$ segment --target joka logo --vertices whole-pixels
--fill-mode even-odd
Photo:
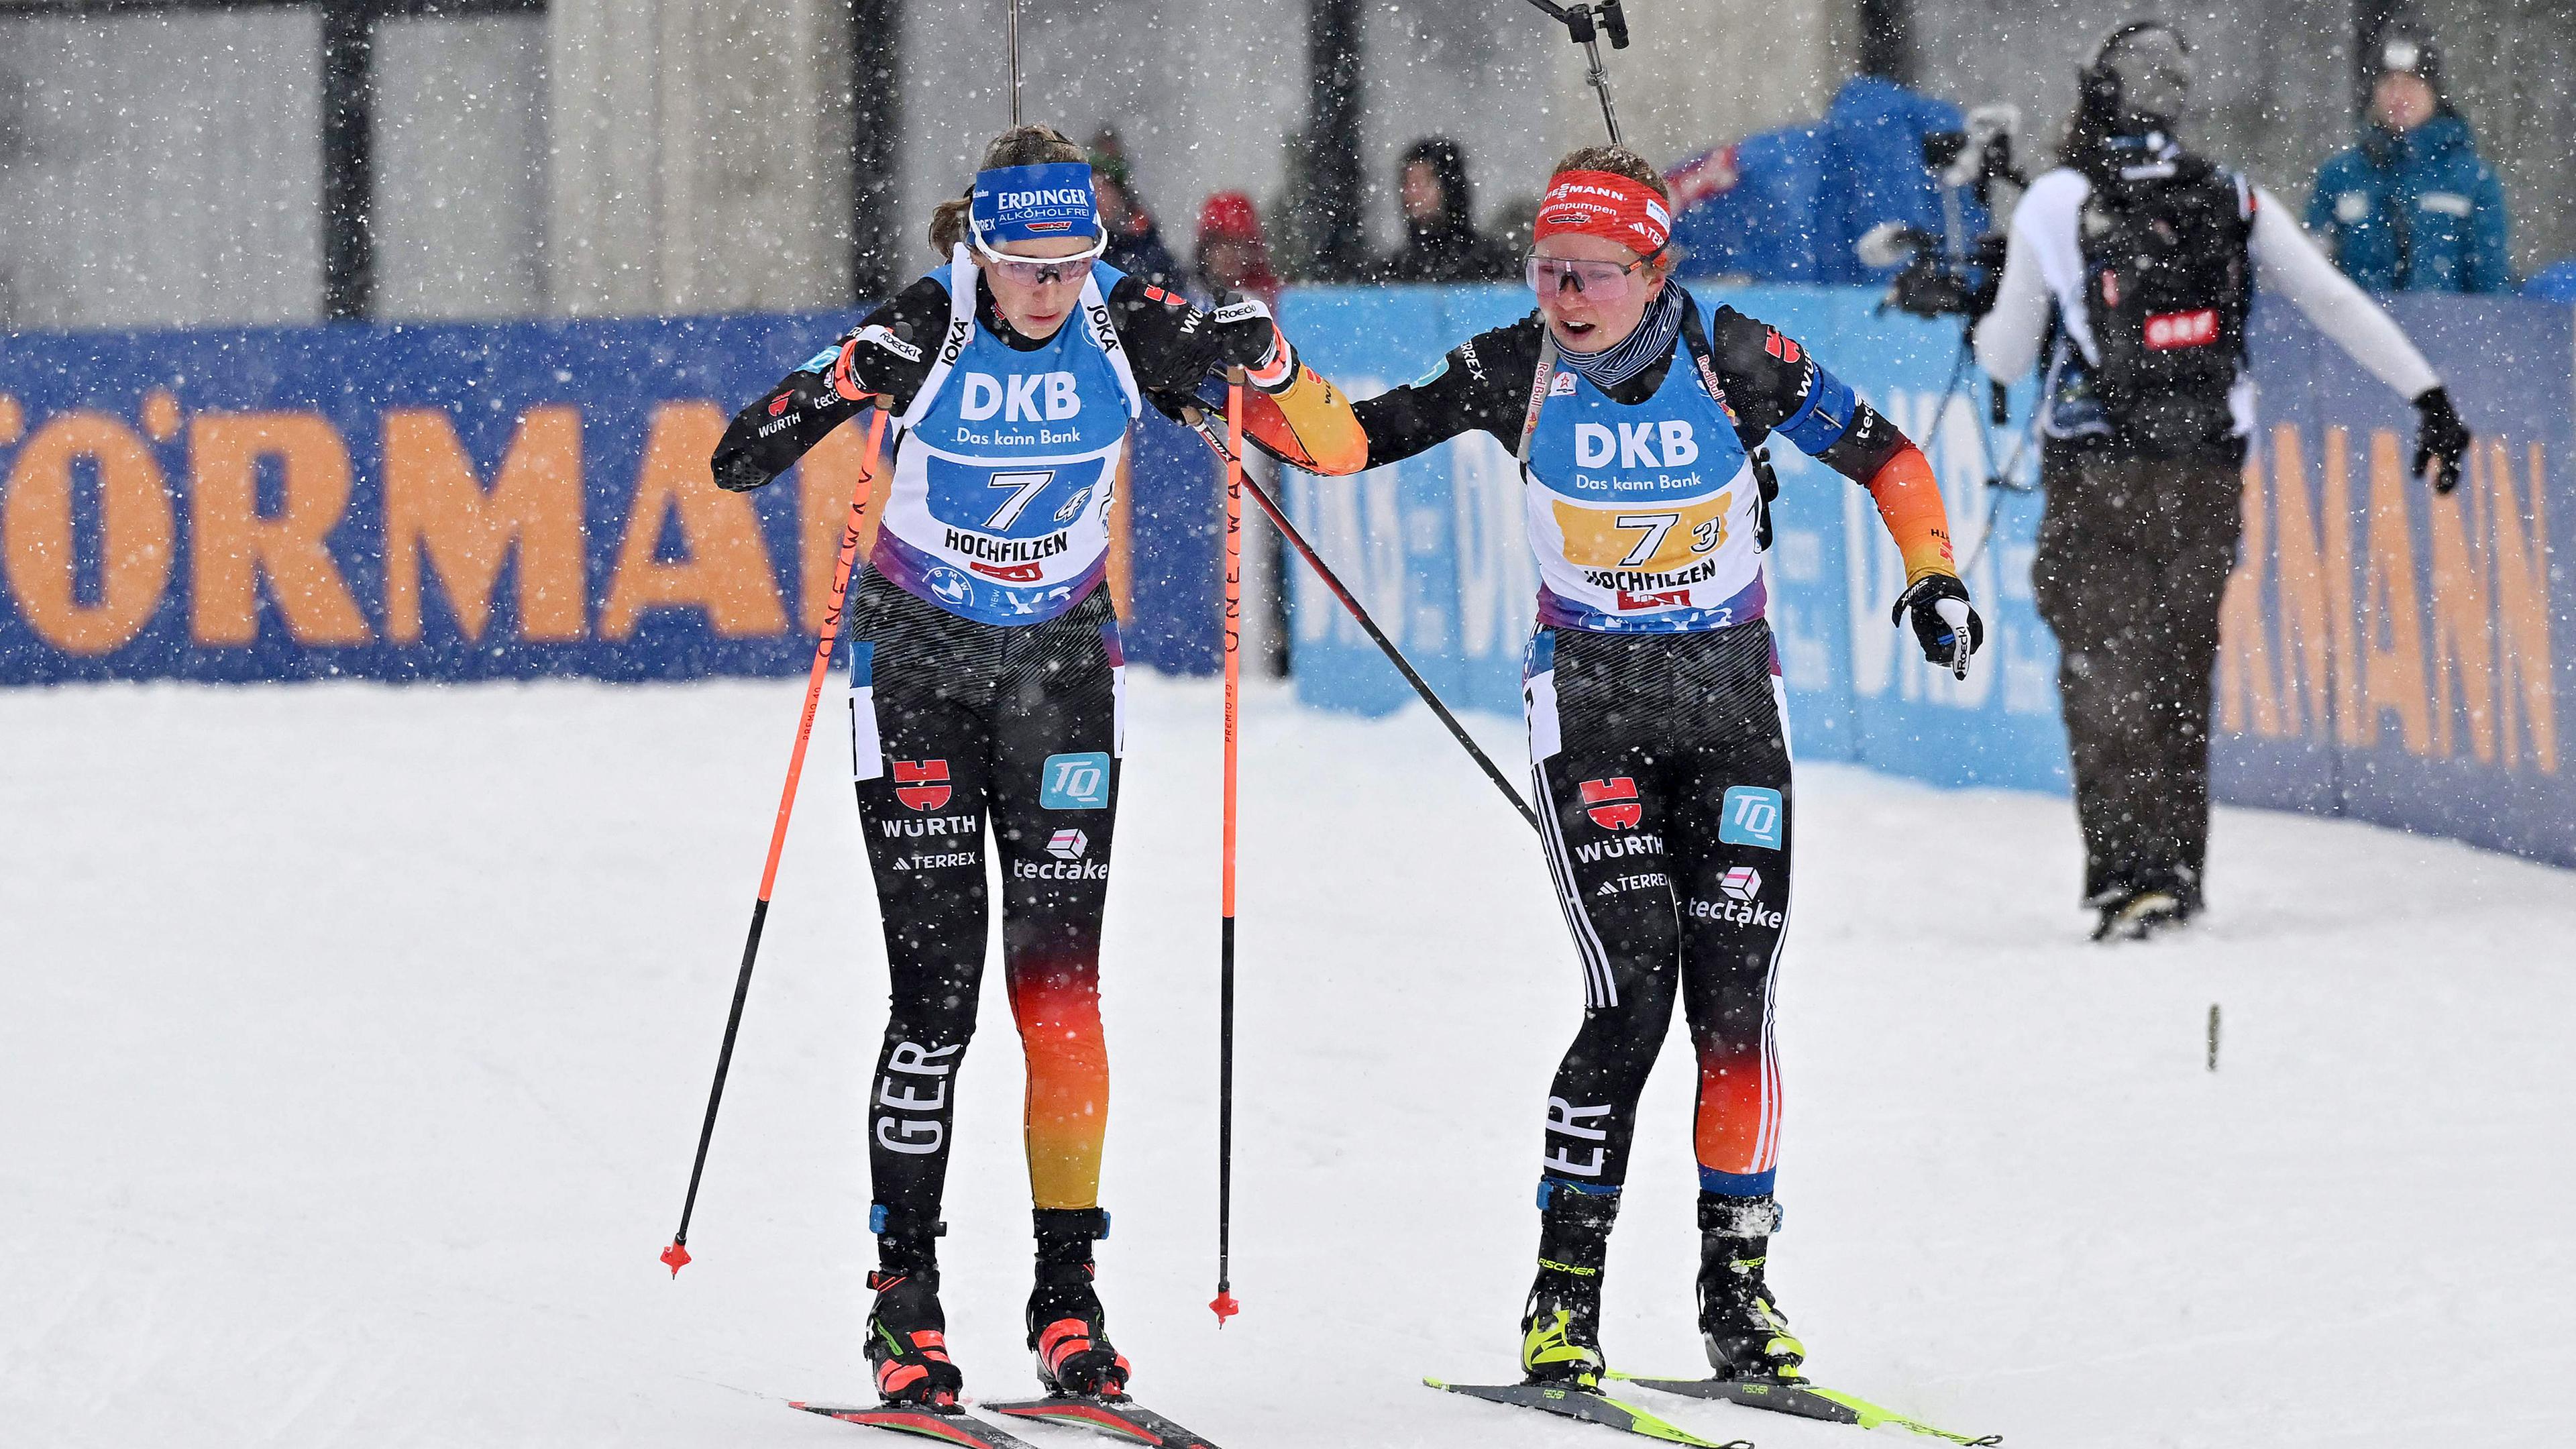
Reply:
[[[1776,851],[1782,849],[1783,806],[1780,791],[1762,787],[1736,786],[1727,789],[1723,798],[1720,839],[1722,843],[1750,845]]]
[[[1723,893],[1732,900],[1749,901],[1759,893],[1763,881],[1759,872],[1750,866],[1739,865],[1729,869],[1721,878],[1720,887]]]
[[[2216,341],[2218,329],[2218,318],[2214,309],[2202,309],[2194,312],[2156,315],[2146,319],[2145,342],[2149,350],[2172,350],[2207,346]]]
[[[1604,829],[1634,829],[1640,824],[1642,817],[1637,788],[1632,777],[1614,777],[1610,779],[1583,781],[1580,786],[1581,797],[1593,822]]]
[[[1049,854],[1059,860],[1072,860],[1082,857],[1087,850],[1087,836],[1078,829],[1067,828],[1055,831],[1046,847]]]
[[[1108,805],[1110,758],[1106,753],[1088,752],[1051,755],[1043,762],[1041,774],[1041,807],[1048,809],[1075,810],[1104,808]]]
[[[921,761],[893,761],[892,768],[897,797],[902,804],[914,811],[933,811],[945,807],[952,795],[948,762],[943,758]]]

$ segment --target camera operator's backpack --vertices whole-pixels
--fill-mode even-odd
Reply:
[[[2086,315],[2099,357],[2091,372],[2092,386],[2120,443],[2154,453],[2194,452],[2226,447],[2234,427],[2228,400],[2246,354],[2246,326],[2252,303],[2251,200],[2232,176],[2195,157],[2182,154],[2166,165],[2121,168],[2099,178],[2080,218],[2080,242],[2086,269]]]

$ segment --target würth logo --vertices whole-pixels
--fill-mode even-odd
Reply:
[[[1640,825],[1643,807],[1638,802],[1638,790],[1632,777],[1614,777],[1606,780],[1589,780],[1580,783],[1581,797],[1594,824],[1606,829],[1632,829]]]
[[[896,786],[895,793],[902,804],[914,811],[934,811],[946,806],[952,795],[948,762],[943,758],[921,761],[892,761],[892,776]]]
[[[2145,341],[2149,350],[2171,350],[2204,346],[2214,343],[2218,334],[2218,318],[2214,309],[2202,309],[2194,312],[2153,315],[2146,320]]]

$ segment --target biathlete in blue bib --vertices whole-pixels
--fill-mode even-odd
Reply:
[[[1105,581],[1111,506],[1127,431],[1149,401],[1167,409],[1228,363],[1246,366],[1267,425],[1293,439],[1302,420],[1324,418],[1325,456],[1357,453],[1346,403],[1302,367],[1260,303],[1229,298],[1212,314],[1096,262],[1106,243],[1083,153],[1053,128],[1024,125],[994,139],[968,193],[936,208],[929,240],[944,262],[737,415],[711,460],[716,483],[734,491],[763,486],[877,395],[895,410],[893,463],[876,542],[851,609],[853,771],[891,968],[891,1004],[868,1106],[873,1231],[881,1249],[865,1348],[887,1401],[953,1408],[963,1381],[945,1346],[936,1246],[957,1076],[973,1028],[988,936],[987,830],[1000,859],[1005,980],[1027,1058],[1026,1137],[1038,1256],[1026,1327],[1044,1387],[1074,1395],[1122,1392],[1130,1369],[1106,1336],[1092,1245],[1110,1226],[1097,1201],[1109,1082],[1097,1002],[1101,927],[1122,767],[1121,645]]]
[[[1553,1082],[1542,1141],[1539,1266],[1522,1323],[1522,1364],[1531,1381],[1594,1389],[1607,1369],[1599,1343],[1600,1273],[1629,1167],[1635,1108],[1678,998],[1687,1015],[1700,1070],[1694,1141],[1700,1176],[1699,1319],[1713,1370],[1727,1378],[1795,1378],[1804,1357],[1764,1279],[1779,1139],[1780,1089],[1772,1036],[1773,987],[1787,920],[1794,792],[1778,659],[1764,616],[1768,470],[1753,455],[1776,432],[1869,490],[1904,559],[1908,583],[1898,606],[1930,660],[1962,669],[1983,635],[1953,563],[1939,491],[1923,453],[1788,337],[1726,306],[1707,311],[1670,277],[1668,192],[1655,169],[1615,146],[1573,152],[1550,179],[1526,267],[1538,310],[1454,348],[1426,378],[1352,405],[1366,453],[1339,472],[1391,463],[1474,429],[1517,451],[1542,589],[1524,675],[1528,741],[1548,866],[1581,962],[1586,1014]]]

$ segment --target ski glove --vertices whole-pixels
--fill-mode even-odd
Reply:
[[[1132,289],[1117,289],[1130,295],[1110,301],[1116,329],[1137,385],[1144,392],[1191,394],[1202,379],[1223,366],[1224,352],[1209,314],[1189,306],[1183,295],[1156,287]]]
[[[1266,391],[1277,393],[1294,377],[1296,369],[1294,350],[1276,326],[1267,306],[1258,299],[1229,294],[1222,296],[1213,315],[1221,345],[1228,360],[1245,368],[1248,381]]]
[[[1891,614],[1891,623],[1902,623],[1909,619],[1927,661],[1950,668],[1956,679],[1965,680],[1972,655],[1982,647],[1985,629],[1960,579],[1947,573],[1930,573],[1912,585],[1899,597]]]
[[[2413,400],[2419,419],[2417,440],[2411,468],[2419,478],[2436,462],[2440,467],[2432,482],[2437,494],[2448,495],[2460,482],[2462,462],[2472,438],[2457,414],[2444,387],[2436,385]]]

